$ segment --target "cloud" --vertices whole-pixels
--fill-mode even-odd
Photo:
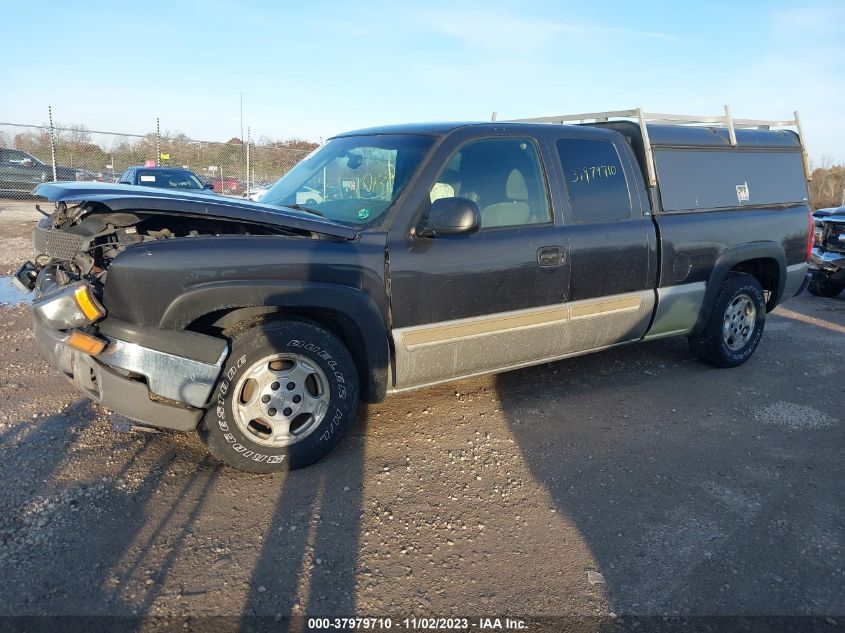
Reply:
[[[836,34],[841,38],[843,22],[845,24],[845,7],[837,6],[809,6],[797,8],[783,9],[776,12],[773,17],[773,24],[777,29],[786,31],[795,30],[810,32]]]
[[[419,11],[415,21],[424,28],[459,42],[474,50],[527,54],[535,52],[563,37],[573,39],[590,40],[611,35],[627,37],[670,40],[677,38],[673,34],[651,31],[644,31],[587,22],[573,19],[564,15],[540,18],[519,17],[507,11],[451,10],[447,11]]]
[[[800,112],[808,150],[814,159],[827,154],[841,162],[845,161],[845,134],[841,125],[841,114],[845,106],[845,43],[841,35],[845,30],[845,7],[818,6],[776,11],[771,15],[766,45],[753,60],[731,71],[728,84],[729,94],[736,115],[763,118],[788,116],[797,108]],[[768,111],[758,115],[754,111],[762,108]]]

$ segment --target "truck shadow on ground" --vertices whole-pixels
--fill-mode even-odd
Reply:
[[[21,421],[0,443],[0,473],[6,481],[17,481],[13,499],[5,495],[0,530],[4,579],[0,593],[4,613],[18,615],[54,615],[59,613],[130,616],[163,613],[195,616],[229,614],[216,622],[228,630],[266,626],[269,617],[324,613],[355,613],[355,583],[360,525],[365,420],[359,420],[340,449],[324,460],[325,466],[290,474],[252,475],[227,468],[213,461],[195,437],[176,434],[112,433],[109,421],[97,420],[96,406],[83,398],[62,412],[30,426]],[[143,620],[107,621],[91,621],[125,631],[143,628]]]
[[[616,614],[656,615],[820,614],[843,612],[840,547],[843,540],[841,496],[837,491],[843,472],[841,461],[842,440],[836,425],[816,428],[802,425],[807,418],[832,419],[839,413],[819,396],[827,387],[809,383],[796,391],[795,375],[770,365],[802,366],[803,345],[774,345],[764,337],[760,350],[745,366],[725,371],[708,367],[693,359],[682,339],[636,345],[497,376],[496,385],[507,422],[535,479],[545,487],[561,513],[575,523],[604,577],[607,596]]]
[[[82,398],[60,413],[30,423],[18,422],[13,436],[5,435],[0,443],[0,474],[4,481],[15,481],[14,496],[4,495],[4,510],[0,533],[4,547],[4,581],[2,590],[4,613],[18,615],[52,615],[59,613],[132,613],[134,608],[121,604],[122,579],[112,571],[126,553],[144,520],[145,505],[160,486],[170,460],[157,460],[142,485],[132,490],[123,488],[125,476],[149,458],[150,437],[126,435],[113,443],[109,450],[88,444],[84,437],[92,431],[97,415],[94,404]],[[103,458],[114,459],[118,455],[117,471],[107,478],[91,474],[87,467],[102,465]]]
[[[347,433],[340,447],[318,465],[287,475],[282,486],[275,493],[273,512],[260,546],[260,551],[249,580],[249,590],[243,605],[242,630],[250,630],[253,617],[272,615],[285,617],[292,616],[356,613],[356,582],[361,526],[364,459],[364,437],[367,425],[366,409],[362,408],[361,417]]]

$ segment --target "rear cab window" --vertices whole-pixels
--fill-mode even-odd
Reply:
[[[631,217],[631,196],[621,160],[614,143],[610,140],[597,138],[561,138],[556,141],[555,146],[560,160],[569,197],[572,216],[576,222],[591,223],[623,220]]]

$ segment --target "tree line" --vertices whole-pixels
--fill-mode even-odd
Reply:
[[[829,164],[829,160],[827,165],[815,168],[812,172],[812,180],[810,184],[810,201],[813,209],[845,206],[845,166]]]

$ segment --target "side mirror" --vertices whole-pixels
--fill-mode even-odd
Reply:
[[[214,185],[211,183],[205,183],[204,185],[204,189],[211,190],[215,189],[214,188]]]
[[[428,216],[415,228],[418,236],[432,238],[459,235],[468,235],[478,231],[480,227],[480,212],[475,202],[467,198],[455,197],[437,199],[432,204]]]

